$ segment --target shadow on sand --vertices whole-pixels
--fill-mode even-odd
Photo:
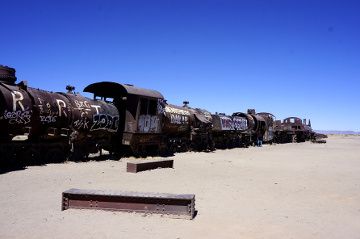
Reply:
[[[169,154],[160,156],[155,154],[151,155],[143,156],[141,157],[126,153],[122,154],[114,154],[106,153],[101,155],[99,154],[93,154],[86,157],[82,157],[75,159],[69,159],[69,158],[59,161],[55,162],[51,160],[47,159],[34,159],[30,161],[32,162],[27,162],[21,159],[5,160],[0,161],[0,175],[15,171],[26,170],[30,166],[45,166],[48,164],[60,164],[66,162],[71,162],[80,163],[94,161],[100,162],[109,160],[116,161],[120,161],[124,158],[134,157],[138,159],[146,159],[150,157],[162,157],[166,158],[175,156],[173,154]]]

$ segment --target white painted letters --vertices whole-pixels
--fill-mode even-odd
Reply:
[[[58,99],[56,100],[58,107],[59,113],[59,117],[63,116],[62,115],[62,113],[66,116],[67,116],[66,112],[62,110],[64,109],[62,108],[66,108],[66,103],[62,100]]]
[[[15,112],[17,109],[17,104],[18,104],[23,112],[25,109],[21,101],[25,98],[24,97],[22,93],[18,91],[15,91],[11,92],[13,99],[13,111]]]

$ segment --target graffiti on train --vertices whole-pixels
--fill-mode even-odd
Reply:
[[[119,117],[106,114],[98,114],[93,116],[93,123],[90,129],[90,131],[101,130],[105,130],[111,132],[116,132],[118,128],[119,122]]]
[[[5,110],[3,117],[6,120],[8,120],[9,124],[27,124],[31,122],[31,111],[29,110],[23,110],[9,111]]]
[[[248,129],[248,122],[246,118],[238,117],[233,117],[233,121],[234,127],[236,130],[244,131]]]
[[[139,132],[144,133],[159,133],[160,131],[160,120],[158,116],[146,115],[140,115],[138,123],[138,126]]]

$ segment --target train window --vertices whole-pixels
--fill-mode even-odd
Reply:
[[[138,104],[138,97],[133,95],[128,95],[127,100],[128,101],[124,101],[126,104],[127,110],[131,113],[134,118],[136,117]]]
[[[149,104],[148,114],[152,115],[156,115],[157,113],[157,101],[155,100],[151,100],[150,99]]]
[[[148,114],[148,108],[149,100],[147,99],[141,99],[140,105],[141,103],[140,110],[140,115],[144,115]]]
[[[141,99],[140,104],[141,102],[140,111],[140,115],[156,115],[157,113],[157,101],[155,100],[145,99]]]
[[[290,123],[295,123],[295,119],[293,118],[291,118],[290,121]]]

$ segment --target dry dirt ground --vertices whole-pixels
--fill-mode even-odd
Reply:
[[[24,170],[5,173],[0,175],[0,238],[277,238],[347,238],[360,238],[360,136],[331,136],[326,144],[318,144],[306,143],[265,146],[261,148],[219,150],[213,153],[185,153],[174,155],[174,169],[160,169],[133,174],[126,173],[126,162],[134,159],[128,158],[115,161],[108,160],[99,162],[95,161],[76,163],[53,164],[29,167]],[[72,210],[61,211],[61,192],[71,188],[187,194],[195,194],[197,215],[194,220],[173,219],[156,215],[147,215],[131,213],[85,210]]]

